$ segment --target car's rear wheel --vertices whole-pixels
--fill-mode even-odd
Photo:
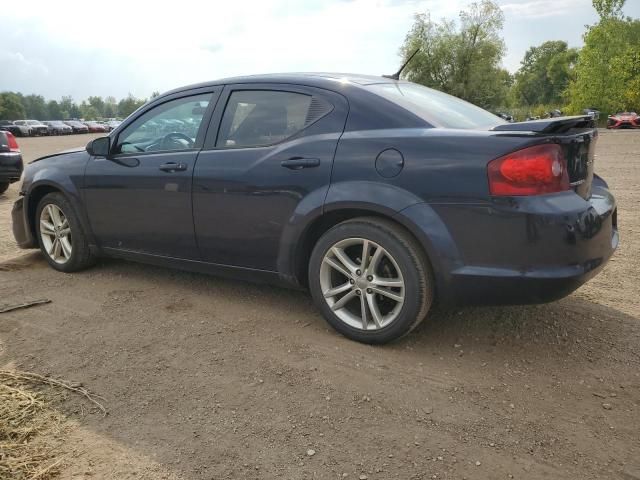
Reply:
[[[87,239],[77,215],[69,202],[61,193],[49,193],[42,198],[38,205],[36,213],[36,229],[40,248],[47,261],[54,269],[65,272],[72,272],[81,270],[93,264],[94,259],[89,247]]]
[[[408,333],[423,320],[433,301],[433,283],[430,265],[418,243],[406,230],[390,221],[369,217],[354,219],[338,224],[323,235],[315,246],[310,260],[309,283],[312,296],[328,322],[338,331],[349,338],[360,342],[379,344],[390,342]]]
[[[0,182],[0,194],[2,194],[8,189],[10,184],[7,182]]]

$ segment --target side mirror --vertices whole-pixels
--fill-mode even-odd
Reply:
[[[110,137],[106,136],[97,138],[87,144],[86,150],[89,154],[93,156],[108,157],[110,150]]]

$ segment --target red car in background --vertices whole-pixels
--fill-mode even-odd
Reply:
[[[630,128],[640,128],[640,115],[634,112],[621,112],[614,115],[609,115],[607,122],[607,129]]]
[[[107,130],[105,126],[97,122],[93,121],[87,121],[82,123],[88,127],[89,132],[92,133],[102,133],[107,132]]]

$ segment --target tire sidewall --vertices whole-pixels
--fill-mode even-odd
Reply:
[[[315,303],[321,310],[330,325],[347,337],[360,342],[378,344],[390,342],[406,334],[420,321],[423,310],[423,302],[427,301],[423,286],[429,279],[422,279],[420,272],[416,265],[416,259],[397,237],[387,230],[368,222],[347,222],[336,226],[323,235],[314,247],[310,261],[309,270],[309,288]],[[383,247],[394,258],[401,270],[405,285],[405,299],[398,317],[389,325],[381,329],[365,331],[351,327],[340,319],[331,309],[324,298],[320,284],[320,269],[324,257],[328,250],[337,242],[352,237],[368,239]]]

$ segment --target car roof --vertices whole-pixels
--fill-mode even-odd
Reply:
[[[399,81],[380,76],[345,73],[317,72],[294,72],[292,73],[278,73],[264,74],[230,77],[212,81],[189,85],[172,90],[163,95],[170,94],[192,89],[218,85],[233,84],[270,83],[296,84],[320,87],[334,90],[338,81],[341,86],[350,85],[356,87],[384,83],[393,83]]]

